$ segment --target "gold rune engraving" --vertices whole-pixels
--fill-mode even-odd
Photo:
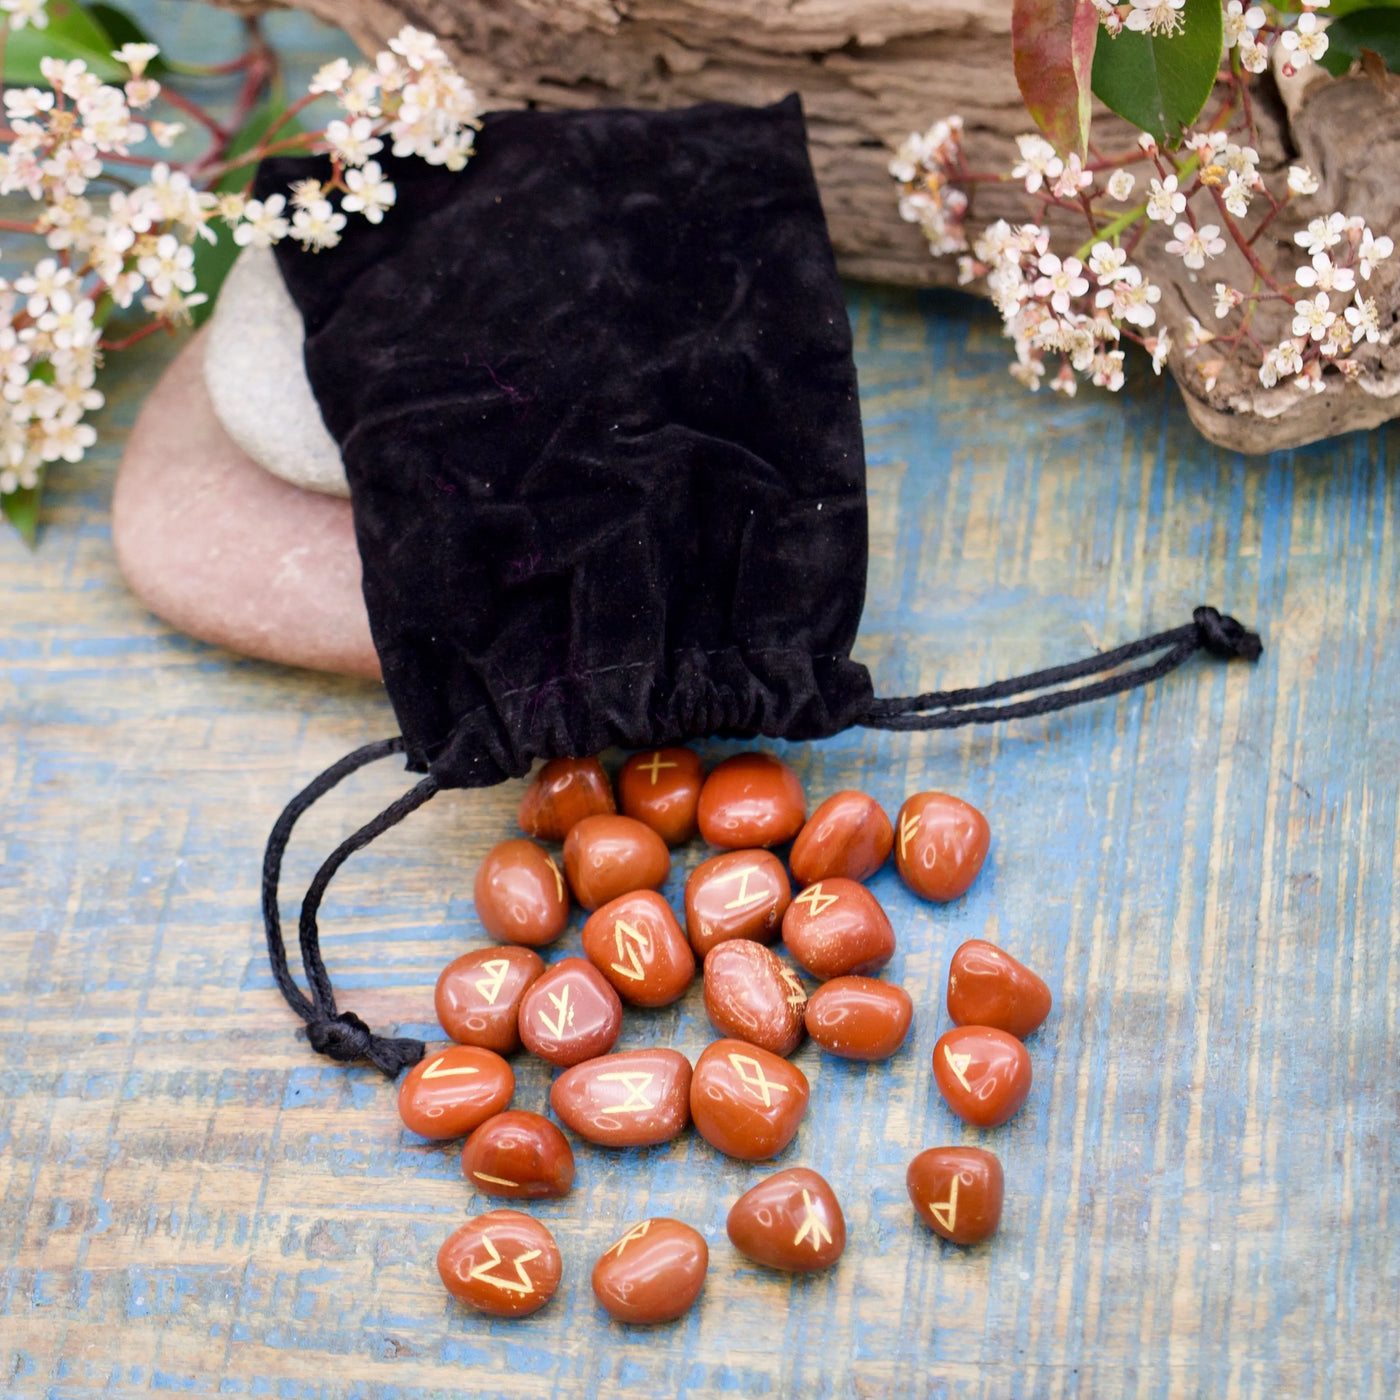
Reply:
[[[535,1291],[535,1285],[523,1265],[538,1257],[543,1251],[536,1249],[520,1254],[511,1260],[519,1280],[499,1277],[491,1271],[502,1262],[502,1257],[487,1232],[482,1232],[481,1241],[490,1257],[487,1261],[474,1267],[469,1273],[467,1281],[480,1279],[506,1291],[529,1295]]]
[[[952,1176],[949,1196],[946,1202],[937,1203],[931,1200],[927,1203],[928,1209],[935,1219],[945,1230],[952,1232],[955,1227],[959,1184],[959,1173]]]
[[[645,971],[638,956],[639,949],[642,956],[650,960],[652,949],[650,937],[624,921],[618,920],[614,924],[615,944],[618,957],[627,959],[627,965],[617,962],[611,964],[612,969],[628,979],[642,981],[645,977]]]
[[[572,1026],[574,1018],[574,1009],[569,1004],[570,987],[566,984],[561,995],[557,995],[552,991],[547,992],[548,999],[556,1007],[556,1019],[552,1022],[544,1009],[539,1011],[539,1019],[547,1031],[556,1039],[562,1038],[566,1027]]]
[[[908,843],[919,827],[921,822],[921,815],[912,813],[901,818],[900,825],[900,858],[906,860]]]
[[[945,1058],[952,1071],[964,1089],[971,1093],[973,1088],[966,1077],[965,1072],[972,1058],[971,1054],[954,1054],[949,1046],[945,1046]]]
[[[621,1084],[627,1096],[622,1103],[607,1110],[608,1113],[628,1113],[643,1112],[655,1107],[655,1102],[647,1097],[644,1092],[655,1077],[651,1072],[629,1071],[618,1071],[599,1075],[598,1082],[617,1082]]]
[[[839,896],[823,894],[821,881],[807,888],[794,902],[798,904],[807,904],[811,917],[817,917],[827,910],[839,900]]]
[[[472,1175],[480,1180],[494,1184],[515,1188],[519,1187],[520,1183],[513,1180],[492,1175],[478,1171],[473,1171]]]
[[[797,1007],[804,1006],[807,1000],[807,995],[801,982],[793,970],[785,966],[780,966],[779,971],[781,976],[788,985],[791,991],[786,1003],[791,1007]]]
[[[802,1193],[805,1209],[804,1221],[793,1239],[794,1246],[799,1245],[804,1238],[808,1238],[814,1251],[819,1253],[822,1242],[831,1243],[832,1237],[824,1222],[818,1215],[808,1189],[803,1188]]]
[[[487,1005],[494,1006],[510,970],[510,962],[505,959],[489,959],[480,965],[489,975],[474,984],[476,989],[482,996]]]
[[[748,1093],[757,1099],[761,1099],[765,1107],[772,1107],[771,1091],[788,1092],[788,1086],[783,1085],[767,1080],[760,1064],[754,1057],[730,1052],[728,1058],[731,1064]]]
[[[463,1066],[451,1068],[441,1068],[447,1056],[443,1055],[431,1062],[423,1071],[421,1078],[425,1080],[448,1077],[472,1075],[479,1073],[477,1067]]]
[[[628,1244],[643,1237],[649,1232],[651,1221],[645,1220],[632,1228],[606,1252],[610,1254],[615,1254],[620,1258]]]
[[[545,858],[555,878],[558,899],[563,902],[565,898],[564,880],[558,866],[552,856],[546,853]]]
[[[759,873],[757,866],[748,866],[714,878],[710,883],[716,885],[736,880],[740,880],[740,887],[737,896],[722,907],[726,910],[737,909],[772,898],[772,891],[760,891],[749,893],[747,888],[749,876]]]
[[[660,769],[680,767],[676,761],[665,761],[661,760],[659,751],[652,754],[650,762],[637,765],[639,771],[650,772],[651,776],[651,785],[656,786]]]

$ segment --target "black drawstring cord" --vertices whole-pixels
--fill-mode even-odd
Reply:
[[[319,868],[304,898],[300,919],[300,946],[311,997],[302,992],[289,971],[279,916],[278,889],[283,855],[296,820],[317,800],[353,772],[380,758],[405,751],[402,736],[367,744],[330,766],[287,805],[270,833],[264,863],[261,894],[271,969],[288,1004],[306,1021],[308,1041],[319,1052],[344,1063],[367,1059],[389,1077],[422,1059],[426,1047],[418,1039],[379,1037],[354,1012],[337,1012],[333,989],[320,954],[317,914],[328,884],[345,860],[433,797],[439,790],[438,781],[429,775],[343,842]],[[890,730],[942,729],[1049,713],[1141,686],[1168,673],[1202,648],[1219,657],[1257,660],[1263,648],[1259,637],[1212,607],[1196,608],[1193,622],[1082,660],[982,687],[874,700],[862,724]],[[1060,690],[1008,705],[985,704],[1102,673],[1158,651],[1166,653],[1154,662],[1086,686]]]
[[[1053,712],[1145,685],[1175,669],[1201,648],[1223,659],[1240,658],[1255,662],[1263,652],[1260,637],[1208,605],[1194,609],[1193,622],[1082,660],[981,687],[895,698],[875,698],[863,722],[868,727],[905,731],[943,729],[1033,716]],[[1110,671],[1135,659],[1160,651],[1167,653],[1154,662],[1086,686],[1055,691],[1009,705],[989,705],[982,702],[1000,700]]]
[[[355,1012],[337,1012],[333,988],[321,957],[316,916],[329,881],[346,859],[434,796],[439,789],[436,779],[428,776],[339,845],[317,872],[304,898],[300,920],[300,946],[311,997],[302,992],[289,970],[280,919],[278,895],[283,856],[297,819],[318,799],[352,773],[378,759],[404,751],[404,738],[397,736],[358,748],[327,769],[286,805],[269,835],[263,866],[262,901],[270,964],[275,978],[288,1004],[306,1021],[309,1044],[319,1052],[346,1063],[366,1058],[389,1077],[420,1060],[426,1049],[420,1040],[376,1036]]]

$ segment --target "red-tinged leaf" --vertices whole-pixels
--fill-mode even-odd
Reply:
[[[1073,152],[1085,156],[1091,112],[1091,78],[1100,18],[1091,0],[1015,0],[1012,27],[1013,60],[1016,79],[1029,113],[1051,143],[1063,156]]]

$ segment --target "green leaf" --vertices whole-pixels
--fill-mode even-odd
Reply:
[[[127,43],[149,43],[154,42],[148,32],[141,27],[136,20],[125,11],[113,5],[94,3],[87,7],[90,13],[106,32],[110,39],[112,51]],[[145,74],[160,81],[169,73],[169,66],[159,53],[147,66]]]
[[[1222,7],[1219,0],[1187,0],[1180,15],[1185,24],[1169,37],[1124,29],[1118,36],[1101,38],[1094,54],[1092,89],[1104,104],[1163,145],[1175,147],[1180,142],[1182,131],[1197,118],[1213,88],[1223,53]]]
[[[1355,60],[1360,59],[1362,48],[1376,51],[1390,72],[1400,72],[1400,9],[1373,7],[1353,10],[1329,26],[1326,32],[1330,44],[1319,62],[1333,77],[1346,74]]]
[[[1015,0],[1012,24],[1013,63],[1017,82],[1030,115],[1060,153],[1085,155],[1091,114],[1090,79],[1099,27],[1098,13],[1091,0]]]
[[[217,235],[217,242],[210,243],[202,239],[196,240],[194,268],[198,290],[210,299],[192,311],[193,325],[201,326],[211,313],[219,291],[240,250],[233,240],[232,231],[219,219],[206,226]],[[275,94],[256,108],[230,142],[225,159],[231,161],[252,151],[289,105],[281,97]],[[214,185],[216,192],[240,191],[251,179],[254,167],[246,165],[225,173]],[[301,128],[294,118],[279,130],[278,137],[296,134]]]
[[[47,86],[39,67],[41,58],[51,57],[66,61],[81,59],[87,64],[88,70],[105,82],[119,84],[128,76],[126,69],[110,56],[114,45],[105,29],[84,7],[71,0],[51,0],[47,10],[49,24],[41,30],[29,24],[9,33],[5,46],[4,80],[8,85],[29,86]]]
[[[37,538],[42,480],[33,488],[21,488],[0,497],[0,510],[15,527],[30,546],[35,545]]]

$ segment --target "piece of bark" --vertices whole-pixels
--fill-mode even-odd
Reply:
[[[419,0],[292,0],[296,6],[346,29],[367,52],[379,48],[405,22],[437,33],[488,106],[680,105],[712,99],[764,104],[798,90],[807,110],[813,160],[841,270],[851,277],[911,285],[949,285],[957,279],[955,258],[932,258],[917,227],[900,221],[887,162],[903,136],[955,111],[963,116],[969,161],[975,169],[1008,170],[1015,160],[1014,136],[1034,129],[1016,87],[1010,58],[1010,0]],[[1196,275],[1163,250],[1171,232],[1158,225],[1145,237],[1134,258],[1164,290],[1160,311],[1176,346],[1167,362],[1201,431],[1221,445],[1252,453],[1293,446],[1350,428],[1370,427],[1400,413],[1400,347],[1364,346],[1355,356],[1363,368],[1356,382],[1329,373],[1321,395],[1287,386],[1265,391],[1257,376],[1257,354],[1227,364],[1209,391],[1199,367],[1217,356],[1209,345],[1193,353],[1184,349],[1186,318],[1192,314],[1209,330],[1231,329],[1239,319],[1218,323],[1212,311],[1215,280],[1249,288],[1253,274],[1235,250]],[[1308,218],[1337,209],[1363,216],[1377,233],[1396,230],[1400,203],[1400,105],[1378,93],[1371,77],[1316,81],[1289,110],[1267,79],[1255,98],[1262,172],[1275,189],[1289,162],[1302,158],[1323,180],[1317,196],[1295,201],[1258,242],[1259,256],[1287,282],[1304,258],[1291,236]],[[978,189],[969,234],[997,216],[1025,222],[1033,207],[1010,186]],[[1365,288],[1379,303],[1383,328],[1395,325],[1400,308],[1394,272],[1389,266]],[[1136,137],[1126,123],[1099,109],[1094,138],[1100,149],[1120,149]],[[1254,322],[1276,342],[1290,328],[1273,307]],[[1204,191],[1197,206],[1199,222],[1223,222]],[[1072,249],[1084,235],[1066,225],[1060,242]]]

